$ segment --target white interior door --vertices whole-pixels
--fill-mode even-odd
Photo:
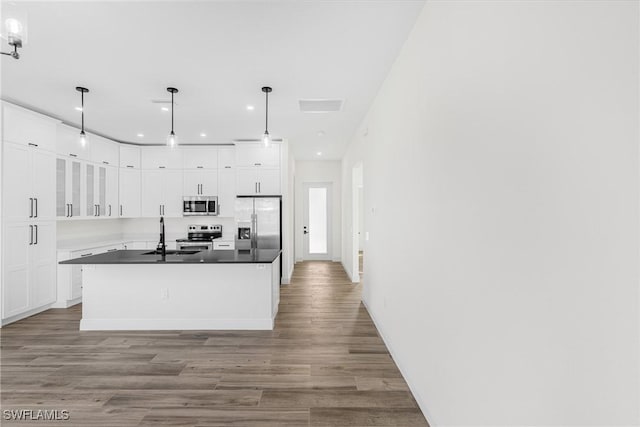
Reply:
[[[332,243],[331,238],[331,218],[330,214],[331,196],[331,183],[307,183],[302,187],[304,188],[303,213],[303,233],[304,259],[311,260],[330,260]]]

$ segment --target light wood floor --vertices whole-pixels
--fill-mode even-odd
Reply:
[[[292,284],[282,287],[281,301],[275,329],[270,331],[79,332],[80,306],[65,309],[53,309],[1,329],[1,409],[67,409],[70,415],[69,421],[33,422],[29,425],[87,426],[342,426],[427,426],[426,422],[364,307],[360,301],[361,285],[352,285],[338,262],[304,262],[296,265]],[[1,425],[26,425],[22,422],[13,424],[1,419]]]

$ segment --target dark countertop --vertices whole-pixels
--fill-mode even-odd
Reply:
[[[153,252],[151,250],[120,250],[84,257],[72,259],[60,262],[59,264],[234,264],[253,263],[268,264],[274,262],[281,253],[281,249],[254,249],[252,250],[206,250],[187,255],[171,255],[167,254],[165,259],[163,260],[161,255],[145,255],[145,253]]]

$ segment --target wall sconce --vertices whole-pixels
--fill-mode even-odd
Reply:
[[[12,3],[8,3],[3,5],[2,16],[2,26],[0,29],[2,38],[6,40],[13,50],[9,52],[0,52],[0,54],[10,56],[18,60],[20,56],[18,49],[23,47],[23,45],[26,41],[26,15],[20,11],[12,7]]]

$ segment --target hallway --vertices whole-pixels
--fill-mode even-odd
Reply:
[[[85,426],[233,426],[427,426],[426,422],[360,300],[362,284],[352,285],[339,263],[312,261],[296,264],[291,285],[282,286],[279,312],[274,331],[236,331],[78,332],[81,305],[66,309],[54,309],[2,328],[1,380],[3,409],[47,409],[68,410],[70,418],[64,425]]]

